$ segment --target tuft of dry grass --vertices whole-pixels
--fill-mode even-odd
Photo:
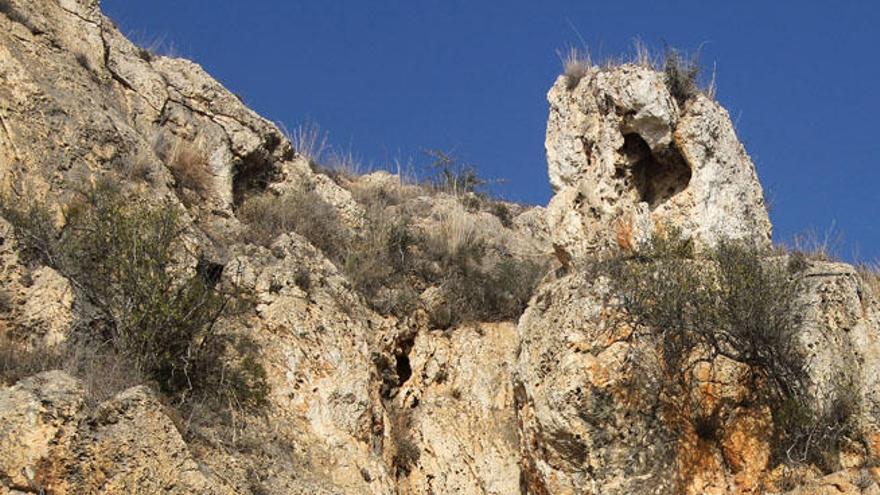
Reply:
[[[295,127],[292,132],[282,129],[297,154],[309,162],[310,165],[315,166],[319,165],[325,152],[329,149],[327,133],[314,123],[307,123]]]
[[[439,226],[430,233],[429,240],[434,247],[434,251],[454,254],[477,249],[484,241],[479,228],[473,216],[467,213],[464,209],[459,207],[444,213],[440,219]]]
[[[869,263],[862,263],[857,266],[857,270],[864,284],[866,284],[870,289],[875,299],[880,301],[880,260]]]
[[[197,194],[200,198],[205,199],[211,191],[214,178],[207,158],[202,150],[194,143],[180,139],[170,143],[161,138],[156,144],[157,152],[169,168],[176,181],[176,185],[179,190],[188,190]]]
[[[133,386],[147,383],[148,379],[137,366],[133,366],[130,359],[124,359],[122,355],[107,347],[94,342],[65,342],[56,346],[48,346],[41,344],[29,344],[14,340],[4,335],[0,335],[0,384],[11,385],[26,377],[49,370],[61,370],[80,379],[84,388],[86,406],[94,406]]]
[[[568,89],[574,89],[593,65],[590,54],[586,52],[583,52],[575,47],[571,47],[567,50],[557,52],[563,67],[563,73],[566,79]]]
[[[843,241],[843,236],[841,232],[837,231],[833,223],[828,229],[821,233],[815,229],[811,229],[797,235],[793,238],[791,248],[795,251],[800,253],[807,258],[818,261],[834,261],[840,258],[839,251]]]

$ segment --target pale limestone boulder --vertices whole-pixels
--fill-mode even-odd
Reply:
[[[84,393],[78,381],[59,371],[52,371],[30,377],[13,386],[0,390],[0,446],[0,490],[23,490],[36,488],[47,474],[40,472],[43,461],[56,462],[57,448],[64,448],[64,443],[59,438],[68,440],[77,427],[76,415],[83,405]]]
[[[102,404],[80,424],[71,449],[69,464],[58,476],[67,475],[68,493],[88,493],[113,494],[117,493],[232,494],[231,490],[218,481],[212,481],[193,458],[185,442],[153,392],[143,385],[125,391]]]
[[[31,273],[32,284],[25,289],[23,295],[24,303],[19,311],[22,317],[25,326],[41,336],[42,344],[50,347],[58,344],[66,339],[68,331],[75,320],[74,307],[75,293],[69,280],[53,269],[45,266],[38,268]]]
[[[616,494],[643,493],[674,493],[673,467],[675,460],[674,430],[659,411],[660,367],[656,341],[644,338],[634,339],[630,328],[616,323],[614,310],[601,304],[608,289],[583,273],[546,283],[540,289],[518,324],[520,344],[516,375],[519,386],[519,415],[522,420],[523,467],[528,493],[593,493]]]
[[[743,239],[765,246],[769,245],[771,229],[764,202],[763,193],[751,161],[737,138],[726,111],[715,102],[699,94],[680,107],[667,90],[662,73],[647,68],[626,64],[608,69],[591,68],[573,89],[562,75],[547,94],[550,108],[545,145],[550,181],[555,193],[547,208],[547,220],[558,256],[565,262],[612,249],[636,250],[658,228],[673,226],[702,245],[713,245],[720,239]]]
[[[79,381],[60,371],[50,371],[22,380],[16,385],[0,390],[0,438],[4,447],[0,452],[0,493],[51,493],[60,495],[85,493],[106,494],[125,493],[232,494],[222,483],[210,480],[193,459],[185,442],[153,393],[144,387],[132,388],[103,403],[94,411],[84,410],[84,391]]]
[[[832,262],[810,262],[803,274],[804,292],[802,299],[804,318],[801,340],[807,353],[813,395],[818,406],[830,408],[842,386],[852,385],[852,389],[845,393],[855,393],[860,403],[860,421],[861,433],[870,440],[867,444],[872,455],[880,455],[880,366],[880,306],[877,295],[872,293],[871,287],[863,281],[851,265]]]

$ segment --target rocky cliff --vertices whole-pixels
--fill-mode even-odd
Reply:
[[[0,219],[0,469],[0,493],[525,494],[879,493],[880,315],[876,279],[848,265],[770,249],[770,225],[756,172],[723,107],[704,94],[679,95],[662,69],[629,63],[559,78],[548,93],[547,164],[555,195],[546,209],[499,202],[473,193],[464,182],[428,187],[383,172],[360,176],[323,172],[310,156],[191,61],[152,54],[126,40],[92,0],[0,0],[0,194],[6,219]],[[203,290],[233,294],[240,307],[196,329],[179,352],[187,379],[197,376],[188,359],[209,340],[247,344],[222,347],[204,384],[180,384],[121,337],[127,327],[168,333],[193,318],[167,318],[162,325],[128,326],[139,296],[101,258],[88,261],[119,292],[103,291],[76,264],[82,243],[71,257],[62,244],[84,241],[76,228],[95,216],[88,199],[110,187],[141,211],[177,211],[182,240],[164,267],[180,287],[150,292],[172,298],[196,279]],[[229,388],[248,369],[265,388]],[[141,233],[112,229],[106,251]],[[695,297],[666,292],[696,279]],[[791,305],[761,304],[771,294],[786,294]],[[681,245],[674,256],[658,249],[667,239]],[[122,205],[119,219],[143,221]],[[663,300],[674,309],[656,319]],[[261,390],[253,408],[243,402]]]

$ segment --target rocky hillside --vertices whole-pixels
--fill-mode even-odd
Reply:
[[[97,0],[0,0],[0,493],[409,494],[613,494],[880,493],[880,341],[878,275],[844,264],[773,247],[761,184],[724,108],[692,86],[680,59],[659,68],[635,63],[568,71],[550,88],[546,151],[553,197],[546,209],[496,201],[476,191],[479,178],[440,155],[437,180],[421,184],[383,172],[362,175],[327,171],[303,139],[291,139],[190,61],[157,55],[130,43],[100,11]]]

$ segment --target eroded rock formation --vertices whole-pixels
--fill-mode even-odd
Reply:
[[[383,172],[338,181],[315,171],[274,125],[259,117],[191,61],[150,54],[126,40],[91,0],[17,0],[0,3],[0,190],[4,198],[52,204],[58,225],[65,223],[64,206],[75,188],[104,176],[181,209],[193,244],[208,256],[220,282],[247,293],[253,308],[223,329],[254,338],[269,387],[268,406],[259,414],[241,414],[224,426],[209,423],[210,411],[191,410],[185,418],[151,384],[142,384],[97,400],[93,384],[56,370],[34,374],[0,388],[0,493],[31,493],[476,494],[879,493],[880,426],[878,419],[880,297],[848,264],[802,261],[804,319],[798,337],[809,362],[810,400],[818,408],[835,402],[834,383],[844,376],[856,392],[857,424],[831,463],[836,473],[806,463],[792,470],[772,456],[773,418],[750,385],[748,365],[723,356],[703,361],[688,371],[684,396],[668,397],[659,333],[638,332],[607,280],[577,267],[593,257],[638,250],[654,232],[673,227],[702,247],[733,238],[769,247],[770,227],[756,173],[723,108],[702,94],[680,102],[669,93],[662,72],[629,64],[606,69],[592,68],[575,84],[562,76],[551,89],[546,147],[550,180],[556,194],[547,208],[504,205],[494,213],[473,207],[474,198],[433,192]],[[487,258],[542,259],[554,251],[562,265],[548,271],[519,321],[476,322],[439,328],[429,316],[431,305],[446,306],[441,287],[417,285],[417,309],[405,314],[381,313],[362,296],[344,270],[297,232],[285,232],[260,245],[242,240],[238,208],[246,198],[265,192],[282,195],[294,190],[312,190],[338,213],[342,228],[361,233],[374,213],[409,218],[419,231],[481,235]],[[0,218],[0,346],[14,340],[25,348],[58,345],[90,322],[89,306],[74,283],[24,254],[11,224]],[[189,182],[195,166],[203,166],[207,181]]]
[[[673,226],[699,242],[712,246],[720,239],[747,239],[762,245],[769,245],[771,229],[761,189],[752,163],[736,136],[726,111],[716,102],[699,93],[683,106],[667,90],[663,72],[630,64],[605,70],[593,66],[573,88],[566,76],[560,76],[548,94],[550,110],[546,139],[546,149],[550,181],[555,193],[548,207],[548,220],[557,251],[567,258],[581,259],[613,248],[636,249],[657,229]]]

